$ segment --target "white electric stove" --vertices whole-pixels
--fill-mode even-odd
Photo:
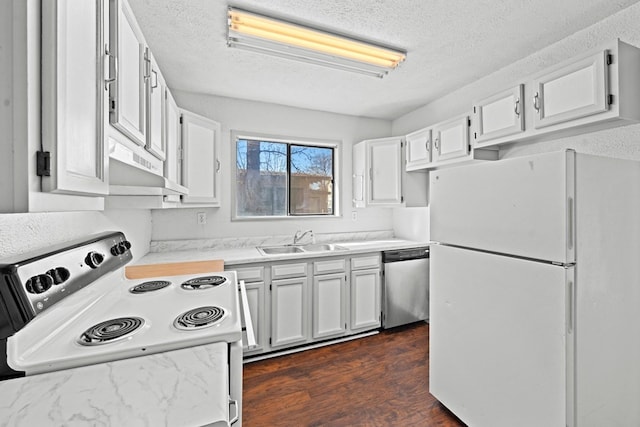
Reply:
[[[6,346],[6,366],[4,378],[26,376],[132,358],[215,343],[226,343],[228,347],[228,372],[229,395],[221,398],[230,401],[227,421],[232,424],[241,412],[242,378],[242,329],[236,272],[213,272],[130,280],[124,276],[124,266],[131,258],[130,245],[121,233],[108,233],[48,253],[31,255],[22,260],[0,264],[0,272],[5,280],[0,286],[0,331]]]

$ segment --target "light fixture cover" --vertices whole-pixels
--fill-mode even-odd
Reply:
[[[382,78],[406,59],[406,52],[351,38],[307,26],[270,17],[236,8],[228,7],[228,29],[227,40],[228,46],[245,49],[291,59],[297,60]]]

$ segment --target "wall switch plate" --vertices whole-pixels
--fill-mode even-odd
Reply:
[[[357,211],[352,211],[351,215],[351,219],[354,221],[358,220],[357,219]]]
[[[197,222],[199,225],[203,225],[207,223],[207,214],[204,212],[198,212],[197,215]]]

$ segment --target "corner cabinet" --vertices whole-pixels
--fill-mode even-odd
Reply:
[[[401,206],[403,202],[402,187],[402,137],[392,137],[362,141],[354,146],[353,155],[353,207],[377,206],[382,207]]]
[[[219,149],[221,129],[220,124],[201,116],[183,110],[181,115],[182,139],[182,185],[188,188],[189,194],[182,196],[182,204],[190,204],[205,205],[211,207],[220,207],[220,175],[221,163],[219,159]]]
[[[109,189],[107,168],[108,150],[105,135],[105,115],[108,98],[104,83],[104,48],[103,35],[107,22],[106,2],[99,0],[60,0],[42,2],[42,146],[45,154],[39,154],[43,190],[54,193],[88,195],[106,195]]]

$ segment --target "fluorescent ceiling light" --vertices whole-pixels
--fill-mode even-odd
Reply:
[[[241,48],[277,56],[365,74],[382,78],[406,59],[406,52],[350,38],[313,28],[230,7],[228,11],[228,31],[227,42],[230,47]]]

